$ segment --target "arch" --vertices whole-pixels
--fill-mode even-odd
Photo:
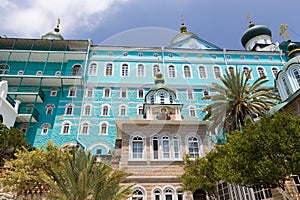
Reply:
[[[144,159],[145,157],[145,147],[146,143],[145,140],[145,136],[139,133],[136,133],[130,137],[130,158],[133,159]]]
[[[91,152],[92,155],[96,155],[96,157],[99,157],[101,155],[106,155],[110,152],[110,148],[109,145],[103,142],[98,142],[96,143],[95,143],[88,147],[90,148],[86,149],[90,152]],[[101,151],[102,152],[97,151],[99,148]]]
[[[162,189],[160,187],[156,186],[157,187],[152,188],[151,192],[152,196],[151,194],[153,200],[162,200]]]
[[[137,185],[133,188],[132,197],[131,195],[130,200],[145,200],[147,199],[147,195],[146,190],[143,186],[139,185]]]

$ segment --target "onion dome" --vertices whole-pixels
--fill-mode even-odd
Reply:
[[[292,58],[296,56],[300,55],[300,49],[296,43],[290,42],[292,43],[289,43],[287,47],[288,49],[288,57],[291,58]]]
[[[264,35],[266,35],[270,37],[271,39],[272,35],[271,31],[267,26],[261,25],[256,25],[250,21],[249,24],[249,29],[245,31],[241,39],[241,42],[244,47],[246,47],[247,42],[251,39],[257,36]]]
[[[60,19],[58,19],[58,22],[56,28],[55,27],[53,32],[51,32],[47,33],[41,36],[41,39],[54,40],[64,40],[64,39],[60,33],[58,32],[60,31],[59,27],[60,23]]]

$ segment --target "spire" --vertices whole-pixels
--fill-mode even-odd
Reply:
[[[249,13],[247,13],[247,16],[246,16],[249,22],[249,24],[248,28],[254,27],[256,25],[252,22],[251,17]]]
[[[60,31],[59,27],[60,23],[60,18],[58,18],[57,23],[57,25],[55,29],[53,30],[58,33]]]
[[[184,23],[183,13],[182,15],[181,13],[181,23],[180,32],[183,33],[187,33],[187,28]]]

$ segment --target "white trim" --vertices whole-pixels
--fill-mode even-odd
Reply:
[[[191,78],[193,78],[192,67],[188,64],[183,64],[182,66],[182,70],[183,74],[182,72],[183,78],[193,79]],[[190,77],[186,77],[185,75],[185,71],[184,68],[187,67],[189,68]]]
[[[106,64],[105,62],[104,71],[104,76],[114,76],[114,63],[112,62],[107,62]],[[110,64],[112,67],[112,74],[110,75],[106,75],[107,68],[107,64],[108,66]]]
[[[120,66],[120,77],[130,77],[130,64],[125,62],[123,63],[121,63]],[[123,75],[122,70],[123,72],[123,66],[124,66],[127,65],[127,75]]]
[[[88,67],[88,76],[97,76],[98,72],[98,64],[95,62],[91,62]],[[95,70],[93,69],[92,71],[91,68],[92,65],[95,65]],[[91,71],[95,73],[90,73]]]
[[[145,65],[141,63],[137,63],[136,66],[136,77],[145,77],[146,72],[145,67]],[[141,76],[139,76],[139,67],[140,65],[143,66],[143,75]]]

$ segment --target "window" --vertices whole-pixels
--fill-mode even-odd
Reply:
[[[139,57],[143,56],[143,54],[144,53],[140,52],[138,54]]]
[[[144,93],[143,89],[139,89],[137,93],[139,94],[137,95],[139,99],[140,98],[144,98]]]
[[[248,75],[249,74],[249,79],[251,79],[251,77],[252,79],[251,74],[248,73],[250,73],[250,69],[247,67],[243,67],[243,71],[245,76],[247,77]]]
[[[256,60],[259,60],[261,58],[258,56],[254,56],[255,61]]]
[[[109,114],[109,107],[106,105],[105,104],[102,108],[102,115],[104,116],[108,116]]]
[[[214,68],[214,72],[215,78],[221,78],[221,72],[219,67],[218,66],[214,66],[213,70]]]
[[[209,91],[208,90],[204,90],[203,92],[203,96],[209,96]]]
[[[189,100],[193,100],[194,98],[193,91],[191,90],[187,90],[187,99]]]
[[[180,158],[180,153],[179,140],[177,136],[174,136],[173,139],[174,157],[176,159]]]
[[[188,152],[190,156],[190,158],[199,158],[199,153],[200,149],[199,142],[198,138],[194,136],[192,136],[188,138]]]
[[[284,87],[285,90],[288,96],[289,94],[290,96],[291,92],[288,85],[285,77],[283,77],[282,80]]]
[[[183,193],[182,189],[177,189],[176,194],[177,192],[177,200],[183,200]]]
[[[128,52],[124,52],[123,55],[124,56],[128,56]]]
[[[96,156],[97,157],[101,157],[102,151],[102,149],[96,149],[95,157]]]
[[[172,57],[171,58],[174,56],[172,55],[174,54],[170,53],[169,52],[168,57]]]
[[[218,187],[218,195],[220,199],[221,200],[230,200],[229,189],[227,182],[221,182],[220,184],[219,182],[217,189]]]
[[[50,96],[56,96],[57,94],[57,89],[56,88],[52,88],[50,92]]]
[[[92,88],[87,88],[86,93],[86,97],[93,97],[94,95],[94,89]]]
[[[119,115],[122,116],[126,116],[127,114],[127,107],[125,105],[121,105],[119,109]]]
[[[37,71],[36,74],[36,76],[41,76],[42,75],[42,71]]]
[[[112,76],[113,71],[113,67],[111,63],[107,63],[109,64],[106,64],[105,71],[105,76]]]
[[[91,76],[96,76],[97,72],[97,64],[95,63],[91,63],[88,69],[88,75]]]
[[[100,134],[108,134],[108,124],[105,122],[104,122],[100,124]]]
[[[153,68],[153,77],[156,77],[156,75],[160,70],[159,65],[154,65]]]
[[[276,77],[278,73],[278,68],[274,67],[272,67],[272,72],[274,77]]]
[[[18,75],[23,75],[24,73],[24,71],[23,70],[19,70],[17,74]]]
[[[62,133],[65,134],[69,134],[70,132],[71,127],[71,123],[69,122],[64,122],[62,126]]]
[[[82,124],[81,130],[81,134],[88,134],[89,130],[89,124],[86,122]]]
[[[299,195],[300,193],[300,177],[296,175],[293,176],[293,177],[295,184],[295,185],[297,188]]]
[[[73,87],[69,89],[68,97],[76,97],[76,90],[78,90],[74,87]]]
[[[26,133],[28,128],[28,124],[21,124],[20,127],[20,129],[22,133]]]
[[[0,64],[0,74],[8,74],[10,68],[8,64]]]
[[[187,78],[191,78],[191,74],[190,67],[188,66],[184,66],[184,77]]]
[[[295,68],[294,70],[293,68],[293,73],[297,81],[299,87],[300,85],[300,75],[299,68]]]
[[[108,52],[108,56],[113,56],[113,52]]]
[[[86,115],[91,115],[91,105],[84,105],[84,109],[83,114]]]
[[[262,67],[258,67],[257,69],[259,76],[259,77],[263,77],[266,76],[266,75],[263,68]]]
[[[153,152],[153,157],[154,159],[158,159],[158,155],[159,145],[158,136],[157,138],[156,136],[152,138],[152,142]]]
[[[170,158],[170,140],[168,136],[163,136],[162,139],[162,154],[164,159],[166,159]]]
[[[228,68],[229,75],[230,73],[234,73],[235,72],[234,67],[230,66]]]
[[[268,199],[272,197],[271,189],[267,188],[255,187],[253,188],[255,199],[257,200]]]
[[[143,115],[143,107],[144,106],[140,105],[137,107],[137,114],[139,115]]]
[[[161,198],[161,194],[160,190],[156,189],[153,193],[154,193],[154,200],[161,200],[160,196]]]
[[[195,107],[191,106],[190,105],[189,112],[191,117],[196,117],[196,111]]]
[[[165,97],[164,93],[160,93],[160,104],[164,104]]]
[[[166,189],[164,192],[165,200],[173,200],[173,191],[170,189]]]
[[[173,65],[171,65],[168,67],[169,73],[169,77],[172,78],[176,77],[175,68]]]
[[[142,137],[138,136],[136,136],[132,138],[132,158],[135,159],[142,159],[143,157],[144,142]]]
[[[48,130],[50,126],[50,124],[48,123],[44,123],[44,125],[43,123],[41,127],[42,129],[41,134],[44,135],[48,134]]]
[[[199,68],[199,78],[203,79],[207,78],[206,75],[206,71],[204,66],[199,66],[198,70]]]
[[[46,107],[46,115],[51,115],[53,113],[54,105],[52,104],[48,104]]]
[[[120,96],[122,98],[127,98],[127,90],[125,89],[121,89]]]
[[[129,76],[129,69],[128,64],[123,64],[121,68],[121,75],[122,77],[126,77]]]
[[[158,57],[158,53],[154,53],[153,55],[154,57]]]
[[[72,67],[71,76],[80,76],[81,74],[81,65],[75,65]]]
[[[145,75],[144,65],[142,64],[138,64],[137,69],[137,76],[140,77],[144,77]]]
[[[71,104],[67,104],[65,110],[65,115],[72,115],[73,113],[73,105]]]
[[[55,76],[60,76],[61,74],[61,72],[60,71],[56,71],[55,74]]]
[[[104,88],[104,97],[108,98],[109,97],[110,97],[111,90],[108,88]]]
[[[142,191],[138,189],[134,190],[134,191],[130,200],[145,200],[144,197],[144,195]]]

